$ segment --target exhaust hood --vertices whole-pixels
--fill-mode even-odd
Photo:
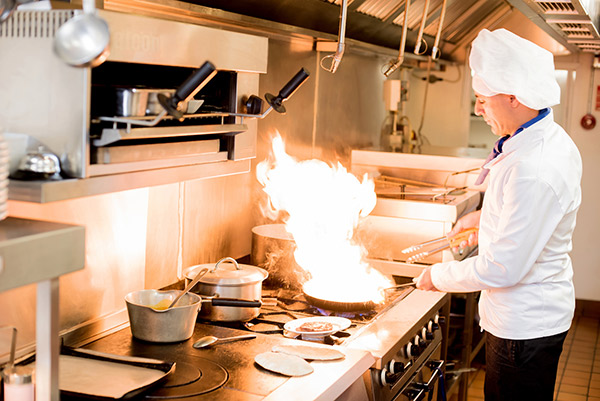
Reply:
[[[595,0],[569,0],[551,1],[529,0],[507,0],[512,5],[569,50],[577,49],[585,52],[600,53],[600,36],[598,32],[600,21],[600,4]]]
[[[440,47],[442,59],[456,60],[456,50],[468,45],[478,31],[484,28],[492,29],[514,10],[521,12],[560,44],[571,52],[585,51],[590,52],[600,52],[600,38],[598,34],[599,8],[595,0],[567,0],[549,1],[527,0],[447,0],[446,13],[442,30]],[[341,0],[188,0],[184,2],[209,8],[333,35],[337,35]],[[398,50],[403,27],[407,0],[348,0],[346,35],[349,39]],[[406,52],[412,52],[415,47],[424,9],[428,5],[423,38],[427,47],[425,55],[430,54],[439,23],[443,0],[413,0],[409,2],[408,33],[406,39]]]

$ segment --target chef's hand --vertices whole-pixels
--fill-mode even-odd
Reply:
[[[470,213],[459,219],[451,231],[446,235],[449,239],[461,232],[467,229],[474,228],[479,228],[479,224],[481,215],[481,209]],[[478,244],[478,232],[474,232],[469,235],[468,240],[462,241],[461,242],[458,247],[453,247],[452,250],[454,253],[458,253],[462,250],[468,246],[473,246]]]
[[[427,291],[439,291],[432,282],[431,277],[431,266],[427,266],[419,276],[413,279],[416,284],[416,288]]]

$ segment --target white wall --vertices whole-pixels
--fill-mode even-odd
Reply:
[[[600,112],[593,110],[594,104],[592,106],[592,114],[599,123],[593,130],[584,130],[580,124],[581,119],[588,111],[588,104],[590,97],[591,78],[590,74],[594,74],[594,89],[600,84],[600,70],[592,70],[593,55],[589,54],[579,54],[569,58],[557,60],[557,68],[571,68],[575,70],[576,78],[570,94],[570,100],[568,106],[568,116],[565,127],[578,147],[583,159],[583,173],[582,184],[583,198],[581,207],[578,214],[577,225],[574,235],[572,257],[574,268],[574,280],[576,292],[576,298],[580,299],[600,301],[600,281],[597,276],[600,269],[600,259],[597,255],[600,235],[600,209],[597,204],[600,194],[600,130]]]

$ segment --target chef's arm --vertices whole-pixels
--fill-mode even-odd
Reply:
[[[498,219],[500,223],[495,227],[493,232],[485,232],[488,244],[484,253],[480,251],[479,255],[460,261],[454,261],[432,265],[431,270],[431,281],[437,289],[449,292],[471,292],[485,289],[510,287],[518,283],[529,273],[564,214],[559,199],[550,186],[536,177],[528,177],[511,180],[503,188],[503,207]]]

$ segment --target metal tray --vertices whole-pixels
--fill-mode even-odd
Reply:
[[[101,400],[128,400],[136,397],[165,380],[168,375],[175,371],[176,362],[166,362],[160,360],[103,353],[91,350],[62,347],[59,359],[59,383],[61,400],[78,400],[82,399]],[[107,382],[112,384],[107,386]]]

